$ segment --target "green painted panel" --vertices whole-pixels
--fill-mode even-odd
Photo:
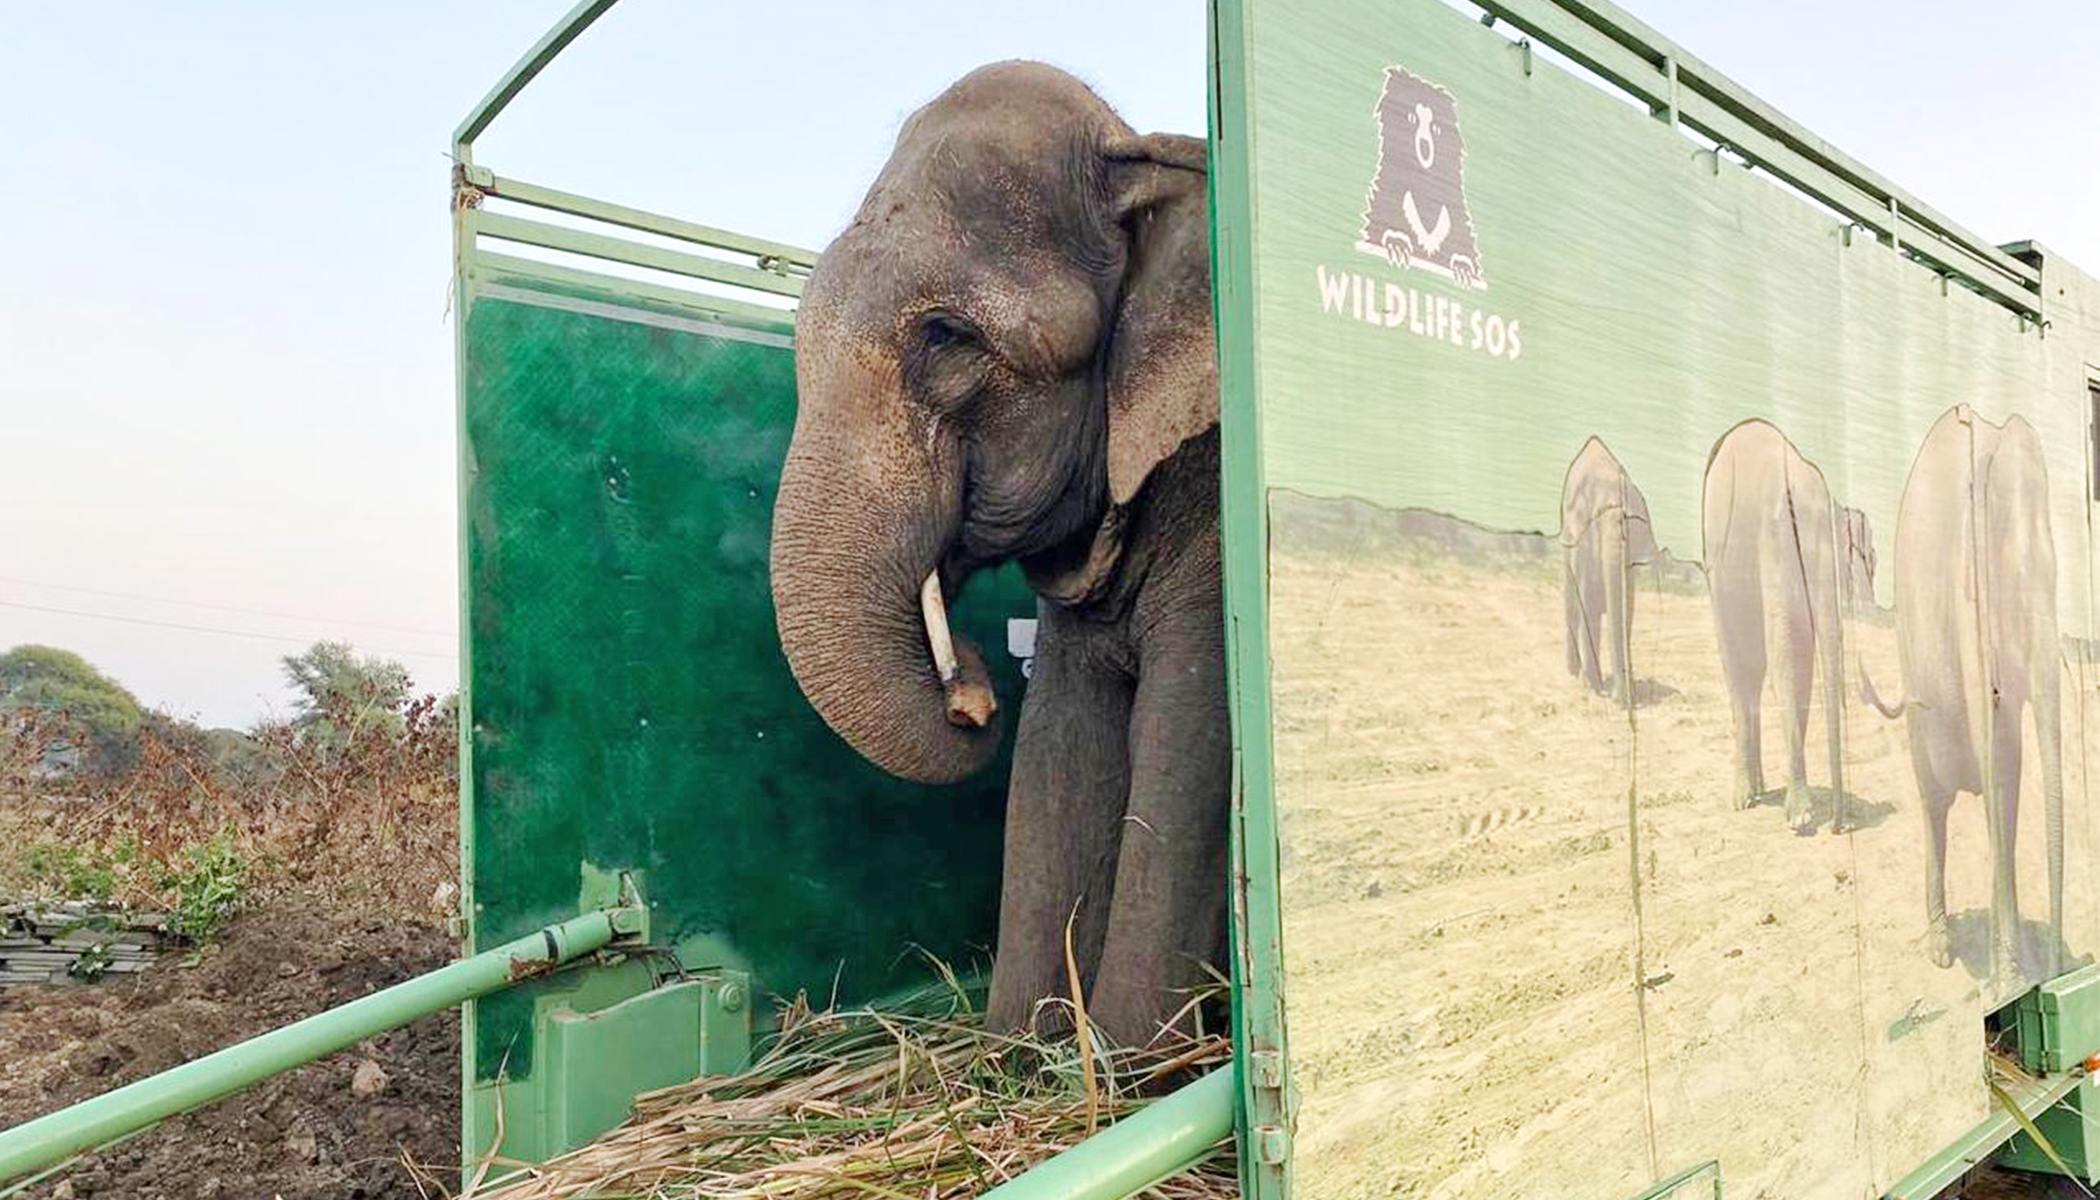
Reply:
[[[800,696],[778,649],[767,579],[770,510],[795,411],[789,326],[755,327],[611,296],[562,291],[527,279],[476,279],[463,334],[465,586],[469,599],[469,872],[476,942],[500,940],[602,899],[619,870],[633,871],[652,908],[652,940],[679,946],[687,966],[750,970],[761,993],[852,1000],[893,990],[918,977],[914,946],[966,965],[983,959],[994,929],[1005,763],[951,789],[909,785],[870,768],[826,728]],[[535,1064],[529,1029],[534,986],[477,1005],[472,1022],[474,1076],[529,1075]],[[1033,616],[1033,600],[1011,574],[975,586],[957,618],[986,647],[1005,645],[1007,618]],[[1005,711],[1018,711],[1019,663],[992,655]]]
[[[1982,1119],[1983,1014],[2047,975],[2100,953],[2100,843],[2086,775],[2094,728],[2090,381],[2100,366],[2100,287],[2057,260],[2041,262],[2046,329],[1966,290],[1446,5],[1364,0],[1220,0],[1214,23],[1213,181],[1225,455],[1224,513],[1239,780],[1243,1046],[1286,1047],[1293,1132],[1287,1172],[1250,1171],[1257,1196],[1626,1197],[1711,1160],[1735,1189],[1798,1197],[1874,1195]],[[1953,744],[1929,721],[1887,721],[1856,695],[1863,670],[1890,696],[1965,652],[1990,604],[2054,613],[2063,638],[2037,660],[2062,686],[2064,913],[2050,914],[2040,717],[2022,712],[2013,953],[1997,962],[1990,947],[1995,863],[1982,803],[1959,796],[1947,831],[1945,929],[1927,921],[1927,828],[1915,762]],[[1900,573],[1925,581],[1998,570],[2007,542],[1977,549],[1898,510],[1930,428],[1959,404],[1991,423],[2018,414],[2035,428],[2043,470],[2032,474],[2055,582],[1954,603],[1966,640],[1899,655]],[[1724,518],[1754,512],[1764,570],[1864,586],[1790,623],[1714,597]],[[2010,490],[1937,465],[1915,471],[1924,490],[2007,504]],[[1717,442],[1753,418],[1785,435],[1760,442],[1708,471]],[[1760,724],[1762,786],[1739,770],[1739,737]],[[1806,769],[1792,790],[1788,733],[1799,710]],[[1585,580],[1584,555],[1617,564]],[[1253,1120],[1276,1102],[1252,1086]]]

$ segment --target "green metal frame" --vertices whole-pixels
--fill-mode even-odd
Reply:
[[[2042,293],[2039,270],[1965,228],[1815,135],[1609,0],[1473,0],[1493,20],[1503,20],[1645,103],[1658,118],[1687,127],[1870,231],[1943,274],[1958,279],[2022,316],[2041,317]]]
[[[1710,1183],[1712,1200],[1723,1200],[1724,1188],[1721,1166],[1718,1160],[1708,1160],[1685,1168],[1659,1181],[1630,1200],[1667,1200],[1676,1196],[1679,1190],[1705,1177]]]
[[[465,362],[465,313],[476,272],[528,277],[638,305],[700,316],[722,316],[778,324],[791,314],[780,307],[754,302],[755,295],[795,299],[817,256],[808,250],[503,177],[472,160],[472,142],[508,103],[570,42],[610,7],[613,0],[585,0],[532,48],[461,124],[455,136],[455,295],[459,297],[456,351]],[[1003,1187],[1000,1194],[1027,1200],[1109,1200],[1130,1194],[1205,1159],[1234,1130],[1236,1072],[1221,1069]],[[579,257],[593,264],[616,263],[684,277],[727,290],[714,294],[506,253],[487,244],[528,246]],[[464,912],[474,912],[471,731],[473,723],[472,697],[462,690],[462,879]],[[610,234],[485,210],[490,199],[686,243],[705,253],[664,248]],[[534,1023],[571,1035],[587,1021],[610,1022],[637,1000],[585,1012],[556,1004]],[[463,1061],[464,1118],[470,1133],[475,1126],[476,1067]],[[650,1035],[651,1025],[619,1030],[608,1025],[588,1043],[600,1046]],[[595,1094],[582,1103],[601,1124],[607,1103]],[[462,1038],[469,1047],[477,1040],[470,1007]],[[471,647],[462,640],[462,671],[471,673]],[[547,1117],[573,1138],[567,1117],[554,1113]],[[701,1011],[725,1009],[719,989]],[[462,578],[469,572],[462,538]],[[463,454],[469,444],[463,425],[460,440]],[[639,999],[654,1002],[663,988]],[[1280,1072],[1280,1055],[1268,1057]]]
[[[466,313],[482,275],[531,279],[651,310],[703,319],[724,317],[776,328],[791,319],[791,311],[760,298],[795,299],[817,255],[808,250],[503,176],[473,161],[474,142],[518,94],[616,1],[582,0],[516,62],[458,126],[453,138],[455,361],[466,363]],[[678,1038],[679,1047],[660,1046],[654,1057],[595,1053],[577,1059],[598,1064],[633,1059],[622,1079],[673,1070],[691,1074],[737,1070],[750,1052],[749,983],[711,978],[660,988],[631,961],[600,980],[535,998],[533,1028],[546,1036],[553,1056],[545,1079],[526,1084],[499,1083],[493,1090],[509,1113],[536,1118],[528,1149],[555,1151],[598,1134],[611,1113],[624,1114],[630,1094],[612,1095],[605,1080],[558,1069],[576,1047]],[[461,936],[470,950],[477,943],[471,689],[461,689]],[[462,1020],[462,1124],[468,1137],[489,1124],[475,1061],[477,1008],[469,1004]],[[625,276],[601,269],[612,263],[715,286],[721,294]],[[473,673],[469,595],[462,588],[460,657],[463,680]],[[577,217],[600,228],[553,223],[486,207],[491,199],[512,208]],[[462,457],[469,451],[465,370],[457,378],[457,438]],[[601,231],[609,229],[642,233],[692,247],[678,250]],[[584,264],[573,265],[520,255],[515,247],[557,252]],[[462,458],[459,473],[463,521],[472,466]],[[459,547],[462,579],[469,577],[468,540],[463,527]]]
[[[1288,1193],[1289,1140],[1294,1118],[1287,1097],[1287,1044],[1281,987],[1282,938],[1267,629],[1267,516],[1255,367],[1258,327],[1254,300],[1257,265],[1250,254],[1254,196],[1246,70],[1247,37],[1242,0],[1214,0],[1209,7],[1209,120],[1214,319],[1219,360],[1222,477],[1221,502],[1229,701],[1234,744],[1230,830],[1235,887],[1231,925],[1237,1091],[1242,1191],[1250,1197],[1278,1200]]]
[[[1210,187],[1222,446],[1221,512],[1234,766],[1232,811],[1234,972],[1243,1192],[1252,1200],[1288,1200],[1295,1109],[1282,988],[1282,937],[1270,680],[1267,486],[1255,364],[1261,333],[1255,300],[1262,265],[1250,254],[1256,207],[1249,77],[1251,0],[1211,0],[1209,7]],[[1945,281],[1955,282],[2047,329],[2040,257],[2023,244],[2001,247],[1975,234],[1781,114],[1769,104],[1607,0],[1471,0],[1486,24],[1512,26],[1528,63],[1533,41],[1559,53],[1648,108],[1657,119],[1714,144],[1769,178],[1854,222]],[[2018,1133],[2017,1124],[2001,1114],[1943,1152],[1891,1196],[1928,1196],[1915,1181],[1952,1178]],[[2023,1108],[2039,1112],[2076,1082],[2053,1076]]]
[[[1993,1159],[2001,1167],[2042,1174],[2064,1174],[2067,1167],[2071,1176],[2085,1184],[2100,1182],[2100,1088],[2090,1074],[2060,1100],[2030,1118],[2038,1131],[2050,1144],[2046,1151],[2023,1129]]]
[[[522,57],[516,62],[458,126],[453,137],[455,162],[462,165],[471,163],[472,143],[501,112],[553,59],[611,7],[616,0],[582,0],[566,14]]]
[[[1883,1200],[1928,1200],[1963,1177],[1968,1171],[1990,1160],[1997,1151],[2021,1132],[2021,1121],[2000,1106],[1990,1116],[1893,1186]],[[2018,1082],[2006,1089],[2025,1119],[2032,1121],[2044,1114],[2087,1079],[2081,1070]]]

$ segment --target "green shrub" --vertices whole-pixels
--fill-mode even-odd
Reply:
[[[189,846],[163,886],[173,891],[176,898],[171,931],[202,945],[215,940],[245,900],[248,866],[235,844],[235,831],[230,825],[208,840]]]
[[[117,881],[116,861],[99,847],[56,842],[40,842],[32,845],[24,852],[23,865],[28,878],[68,899],[108,901],[114,893]]]

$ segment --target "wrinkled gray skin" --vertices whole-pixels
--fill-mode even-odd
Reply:
[[[1599,438],[1587,439],[1565,473],[1559,541],[1562,548],[1567,668],[1590,688],[1625,708],[1633,704],[1630,652],[1634,592],[1630,570],[1655,560],[1656,550],[1646,500]]]
[[[1174,1017],[1224,946],[1229,760],[1217,522],[1217,398],[1211,326],[1204,142],[1196,138],[1136,134],[1084,85],[1049,66],[1015,61],[978,69],[910,117],[855,218],[823,254],[806,285],[797,319],[798,418],[776,505],[771,573],[780,637],[798,684],[830,725],[867,758],[897,775],[928,782],[960,780],[988,763],[1001,737],[975,647],[958,645],[965,678],[986,703],[958,705],[931,662],[917,593],[934,568],[950,601],[978,569],[1017,560],[1039,598],[1037,658],[1019,721],[1008,801],[1003,891],[989,1017],[1000,1028],[1027,1026],[1046,997],[1067,997],[1066,922],[1094,1021],[1118,1042],[1143,1043]],[[1069,1025],[1062,1011],[1043,1007],[1044,1024]]]
[[[1946,912],[1945,869],[1948,814],[1958,793],[1969,792],[1984,799],[1994,871],[1991,971],[2001,981],[2019,976],[2016,836],[2022,761],[2022,716],[2032,708],[2044,799],[2051,931],[2045,975],[2060,970],[2063,897],[2062,739],[2056,568],[2044,457],[2034,427],[2016,414],[1997,426],[1959,404],[1940,416],[1925,438],[1904,489],[1897,517],[1894,584],[1898,648],[1907,697],[1898,705],[1884,705],[1862,674],[1863,696],[1887,716],[1904,713],[1914,771],[1926,820],[1928,955],[1943,968],[1954,962]]]
[[[1738,424],[1717,442],[1707,462],[1703,490],[1704,567],[1733,715],[1737,755],[1734,806],[1742,810],[1766,793],[1761,760],[1762,693],[1768,668],[1774,673],[1784,710],[1788,763],[1785,814],[1798,833],[1812,833],[1815,824],[1805,762],[1805,742],[1814,684],[1820,671],[1833,801],[1833,833],[1844,829],[1842,612],[1872,607],[1874,558],[1869,525],[1863,513],[1836,507],[1823,475],[1770,423],[1755,418]]]

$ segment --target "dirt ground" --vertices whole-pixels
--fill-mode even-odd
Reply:
[[[1271,609],[1290,1054],[1302,1105],[1295,1154],[1299,1194],[1323,1200],[1549,1197],[1618,1200],[1679,1169],[1717,1159],[1731,1199],[1872,1198],[1984,1116],[1983,1015],[2027,981],[1988,978],[1989,845],[1980,804],[1964,797],[1950,822],[1947,884],[1958,962],[1942,970],[1924,953],[1924,839],[1903,729],[1850,698],[1842,715],[1849,833],[1831,833],[1831,773],[1820,707],[1812,714],[1807,763],[1821,818],[1814,836],[1796,836],[1775,798],[1738,812],[1731,804],[1733,739],[1707,597],[1682,582],[1642,581],[1634,622],[1638,705],[1630,716],[1566,672],[1557,561],[1540,549],[1498,559],[1425,544],[1334,554],[1279,526],[1272,558]],[[2083,754],[2066,738],[2067,910],[2082,919],[2061,933],[2074,960],[2100,946]],[[2037,977],[2050,945],[2039,783],[2025,777],[2018,859],[2026,970]],[[1869,617],[1846,629],[1848,658],[1865,662],[1885,694],[1899,685],[1891,624]],[[1785,780],[1780,712],[1767,687],[1765,759],[1768,784]],[[2090,719],[2075,661],[2066,667],[2066,727]]]
[[[454,950],[442,931],[413,921],[361,917],[319,897],[279,897],[236,919],[215,952],[188,969],[169,958],[130,982],[0,987],[0,1127],[18,1123],[442,965]],[[420,1195],[402,1156],[428,1166],[448,1187],[456,1185],[459,1070],[457,1017],[449,1012],[379,1037],[168,1122],[85,1160],[79,1167],[26,1193],[33,1197],[209,1198],[406,1200]],[[352,1083],[362,1067],[366,1086]]]

